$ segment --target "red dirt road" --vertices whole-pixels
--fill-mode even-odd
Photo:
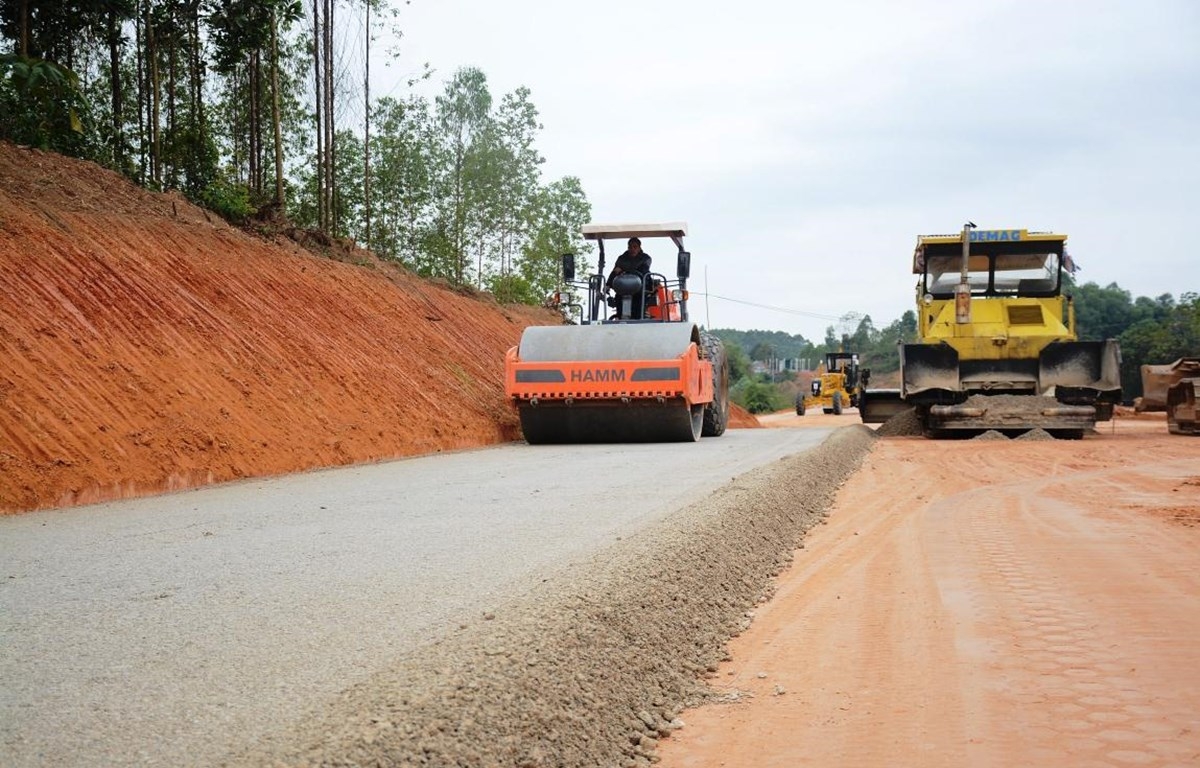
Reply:
[[[1200,764],[1200,440],[1167,435],[1163,422],[1119,421],[1116,430],[1075,442],[946,442],[909,438],[881,439],[861,471],[844,486],[827,524],[812,532],[749,629],[731,643],[731,656],[710,681],[724,701],[682,714],[686,727],[660,746],[663,766],[941,766],[1094,765],[1183,766]]]

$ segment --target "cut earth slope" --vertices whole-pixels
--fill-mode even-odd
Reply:
[[[99,501],[236,479],[477,446],[517,439],[520,425],[502,397],[502,358],[526,325],[558,322],[554,311],[505,304],[458,293],[361,254],[363,266],[317,257],[282,237],[275,244],[249,235],[176,195],[149,192],[96,165],[0,142],[0,391],[0,513]]]

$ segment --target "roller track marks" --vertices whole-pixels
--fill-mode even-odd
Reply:
[[[1200,753],[1200,696],[1173,686],[1169,667],[1173,643],[1165,637],[1156,614],[1141,609],[1162,591],[1143,582],[1151,572],[1121,558],[1130,541],[1089,525],[1089,510],[1077,504],[1100,496],[1114,503],[1137,492],[1141,473],[1162,474],[1164,466],[1130,467],[1126,480],[1101,472],[1087,472],[1030,483],[1001,484],[959,494],[933,505],[929,536],[945,548],[951,531],[956,554],[938,570],[939,585],[956,596],[946,601],[955,615],[960,653],[967,666],[985,670],[986,681],[969,699],[970,721],[983,726],[971,735],[969,755],[971,765],[1004,765],[1015,749],[1047,765],[1060,759],[1065,744],[1075,765],[1189,765]],[[1193,579],[1190,599],[1194,605],[1200,584]],[[1095,588],[1120,583],[1120,590]],[[1081,484],[1092,489],[1080,494]]]

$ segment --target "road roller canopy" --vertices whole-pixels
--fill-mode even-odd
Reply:
[[[687,224],[683,222],[671,222],[669,223],[611,224],[603,224],[593,223],[582,226],[581,232],[587,240],[595,240],[638,237],[636,238],[659,237],[680,238],[687,235]]]

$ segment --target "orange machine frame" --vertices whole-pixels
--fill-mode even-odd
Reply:
[[[682,398],[691,406],[709,403],[713,400],[713,375],[711,362],[700,359],[696,342],[691,342],[685,352],[673,359],[638,360],[556,361],[521,362],[518,357],[518,347],[512,347],[506,355],[505,378],[505,395],[516,402],[561,401],[585,400],[594,406],[608,400],[615,404],[625,404],[634,399],[656,399],[662,401]]]

